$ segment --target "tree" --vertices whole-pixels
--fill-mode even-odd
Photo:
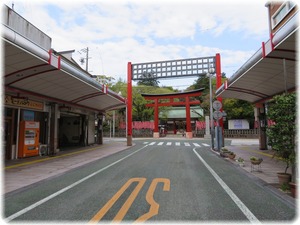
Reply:
[[[159,82],[156,77],[155,77],[153,72],[144,72],[142,75],[142,80],[138,81],[138,83],[136,84],[141,85],[150,86],[157,87],[159,86]]]
[[[269,144],[275,152],[273,155],[282,159],[286,162],[286,166],[285,173],[286,173],[288,168],[292,165],[292,176],[293,182],[295,179],[295,174],[296,152],[296,96],[295,92],[290,94],[286,94],[280,95],[275,96],[268,109],[268,113],[267,114],[268,118],[272,120],[274,124],[267,128],[267,134],[269,138]]]

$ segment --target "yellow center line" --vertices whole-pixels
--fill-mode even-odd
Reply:
[[[144,184],[146,180],[146,178],[130,178],[115,195],[103,206],[89,222],[90,223],[95,223],[99,222],[108,211],[115,203],[133,182],[139,182],[138,184],[127,200],[119,211],[117,215],[115,216],[114,221],[121,221],[126,214],[132,203],[141,189]]]
[[[59,156],[55,156],[47,158],[40,159],[28,162],[21,163],[9,166],[7,166],[6,165],[5,170],[15,168],[24,166],[33,164],[50,160],[64,157],[78,154],[85,152],[91,151],[94,150],[105,147],[103,146],[98,146],[96,147],[95,147],[88,149],[78,151],[61,155]]]

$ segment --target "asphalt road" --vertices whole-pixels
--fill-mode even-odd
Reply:
[[[266,188],[249,177],[241,170],[209,150],[209,141],[173,140],[161,139],[155,141],[151,140],[143,140],[135,141],[135,146],[126,150],[83,166],[56,177],[37,183],[29,189],[20,190],[4,197],[4,216],[6,221],[13,221],[26,222],[30,221],[41,222],[89,222],[93,223],[113,221],[148,222],[176,221],[189,222],[195,221],[202,222],[222,221],[247,222],[259,222],[290,221],[294,219],[296,212],[295,208],[276,196]]]

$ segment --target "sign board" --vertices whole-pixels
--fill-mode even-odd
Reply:
[[[220,111],[215,111],[213,114],[214,119],[218,120],[222,118],[223,117],[223,113]]]
[[[35,101],[24,98],[15,97],[7,95],[5,95],[4,105],[5,103],[5,105],[18,107],[27,108],[35,110],[43,110],[44,108],[44,103],[42,102]]]
[[[219,101],[217,100],[213,102],[213,108],[217,111],[219,111],[222,107],[222,103]]]

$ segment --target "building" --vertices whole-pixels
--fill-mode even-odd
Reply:
[[[69,146],[84,146],[97,143],[102,145],[102,120],[104,111],[126,107],[125,99],[112,91],[106,86],[95,81],[90,74],[78,66],[71,58],[72,51],[58,52],[51,48],[51,38],[10,8],[3,5],[2,10],[3,19],[1,23],[1,40],[3,48],[3,87],[4,95],[3,126],[4,130],[3,149],[3,157],[7,160],[33,156],[41,154],[54,154]]]
[[[268,102],[273,96],[284,93],[297,91],[297,87],[296,83],[298,76],[297,66],[298,62],[297,38],[299,27],[299,15],[298,6],[294,3],[289,1],[281,2],[274,1],[266,4],[269,15],[269,25],[270,39],[266,42],[262,42],[261,48],[247,61],[216,91],[216,96],[224,98],[235,98],[249,101],[255,105],[255,119],[259,127],[260,139],[259,137],[260,149],[267,149],[266,125],[267,127],[266,113]]]

